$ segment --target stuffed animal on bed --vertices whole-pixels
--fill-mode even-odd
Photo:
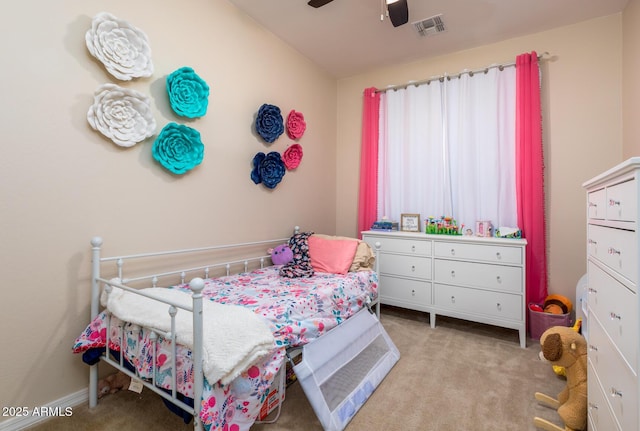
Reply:
[[[565,426],[561,428],[544,419],[538,417],[534,418],[534,424],[539,428],[550,431],[573,431],[587,429],[587,344],[585,338],[571,327],[555,326],[545,330],[540,339],[543,357],[552,364],[564,367],[567,382],[565,387],[558,395],[557,400],[539,392],[535,394],[535,398],[546,406],[556,409]]]
[[[127,375],[119,371],[119,372],[108,376],[98,381],[98,398],[102,398],[104,395],[111,394],[115,393],[130,386],[131,378]]]
[[[293,253],[290,247],[286,243],[273,248],[268,249],[268,252],[271,256],[272,263],[275,265],[285,265],[293,260]]]

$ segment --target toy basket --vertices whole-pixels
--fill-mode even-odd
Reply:
[[[536,311],[528,309],[529,315],[529,326],[531,338],[539,340],[542,334],[549,328],[555,326],[571,326],[571,322],[570,313],[562,314],[555,314]]]

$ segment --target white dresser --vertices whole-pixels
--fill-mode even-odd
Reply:
[[[526,240],[518,239],[483,238],[468,236],[430,235],[422,233],[366,231],[362,233],[364,240],[373,247],[380,244],[380,286],[379,291],[381,303],[428,312],[430,316],[431,327],[435,327],[437,314],[519,330],[520,346],[526,347],[525,301],[525,252]]]
[[[640,307],[637,288],[638,280],[639,239],[638,235],[640,156],[628,160],[583,184],[587,191],[587,261],[588,283],[587,305],[588,309],[588,371],[589,429],[600,431],[636,431],[640,429],[640,388],[638,384],[640,323],[639,317]]]

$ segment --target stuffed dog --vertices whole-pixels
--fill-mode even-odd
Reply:
[[[102,396],[115,393],[122,389],[125,389],[129,387],[131,380],[129,376],[119,371],[119,372],[108,376],[98,381],[98,398],[102,398]]]
[[[557,399],[540,393],[535,394],[536,399],[549,407],[556,409],[566,428],[561,428],[550,422],[538,417],[534,418],[534,424],[538,427],[548,431],[585,431],[587,422],[587,344],[585,338],[570,327],[556,326],[548,329],[541,336],[540,341],[542,349],[541,355],[553,365],[564,367],[567,381],[565,388],[559,393]]]

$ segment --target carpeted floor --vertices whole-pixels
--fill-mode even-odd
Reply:
[[[529,340],[527,349],[520,349],[517,331],[438,316],[436,329],[430,329],[427,314],[383,306],[381,321],[401,353],[400,360],[347,427],[345,431],[442,431],[535,430],[532,417],[539,416],[561,425],[556,412],[538,404],[533,395],[538,391],[554,396],[564,387],[566,381],[553,373],[551,366],[539,360],[538,353],[540,349],[537,341]],[[72,416],[56,418],[31,428],[32,431],[137,430],[178,431],[194,429],[166,409],[158,396],[147,390],[140,394],[125,391],[103,398],[95,409],[89,410],[85,405],[74,407]],[[299,384],[288,387],[280,416],[275,424],[255,424],[250,431],[323,431]]]

